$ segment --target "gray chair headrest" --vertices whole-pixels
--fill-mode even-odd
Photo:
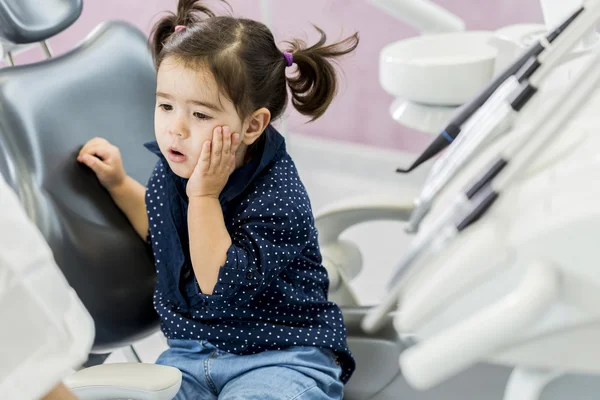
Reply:
[[[0,0],[0,37],[17,44],[25,44],[39,42],[49,39],[72,25],[79,17],[82,11],[82,0]]]

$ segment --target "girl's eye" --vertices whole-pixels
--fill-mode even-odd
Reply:
[[[207,120],[211,118],[205,114],[198,112],[194,112],[193,116],[194,115],[197,118],[201,120]]]
[[[165,111],[170,111],[174,108],[170,105],[166,104],[160,104],[159,107],[160,108],[164,110]]]

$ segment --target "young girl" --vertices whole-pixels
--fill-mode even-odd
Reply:
[[[158,279],[154,302],[170,347],[156,362],[180,368],[184,379],[177,399],[341,399],[345,383],[356,366],[346,343],[346,331],[339,306],[327,301],[328,279],[321,257],[309,199],[281,135],[269,124],[283,114],[290,90],[294,107],[314,120],[325,113],[336,91],[336,73],[329,60],[352,52],[358,44],[358,34],[331,45],[325,45],[325,33],[316,45],[307,48],[300,40],[290,41],[288,51],[280,52],[268,27],[256,21],[214,15],[197,0],[180,0],[177,14],[163,18],[156,26],[151,40],[157,72],[155,124],[156,141],[145,145],[160,158],[146,188],[125,174],[118,149],[103,139],[91,139],[82,149],[77,159],[92,169],[143,239],[152,244]],[[295,74],[286,78],[286,68],[294,66]]]

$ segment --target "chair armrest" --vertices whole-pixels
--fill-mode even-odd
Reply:
[[[414,207],[414,203],[417,193],[407,192],[399,192],[355,197],[332,204],[319,211],[315,217],[315,223],[319,233],[320,241],[325,244],[331,242],[336,241],[341,233],[350,227],[363,222],[379,220],[386,220],[407,221]]]
[[[135,400],[172,400],[181,387],[182,375],[178,369],[171,367],[152,364],[136,363],[115,363],[113,364],[105,364],[84,369],[67,378],[64,382],[80,400],[119,399],[123,398]]]
[[[402,192],[353,197],[330,205],[318,212],[315,217],[315,224],[319,234],[319,240],[324,266],[327,270],[330,281],[330,299],[341,306],[359,305],[358,299],[350,285],[350,281],[359,274],[362,268],[362,255],[356,244],[346,240],[339,240],[340,234],[352,226],[363,222],[379,220],[407,221],[413,208],[413,200],[417,193]]]

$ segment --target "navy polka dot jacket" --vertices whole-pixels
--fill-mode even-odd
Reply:
[[[316,346],[332,350],[343,369],[341,380],[346,383],[356,367],[346,342],[346,330],[340,308],[327,300],[328,276],[323,266],[310,201],[294,164],[286,150],[284,138],[270,125],[264,133],[262,155],[234,171],[220,197],[226,226],[234,244],[228,249],[226,264],[222,266],[212,296],[201,293],[191,266],[187,222],[188,202],[185,189],[186,179],[180,178],[171,171],[156,142],[145,144],[147,148],[158,156],[159,160],[147,186],[146,203],[149,219],[149,236],[156,264],[158,281],[153,304],[161,319],[161,328],[168,339],[207,340],[218,348],[236,354],[248,354],[297,346]]]

